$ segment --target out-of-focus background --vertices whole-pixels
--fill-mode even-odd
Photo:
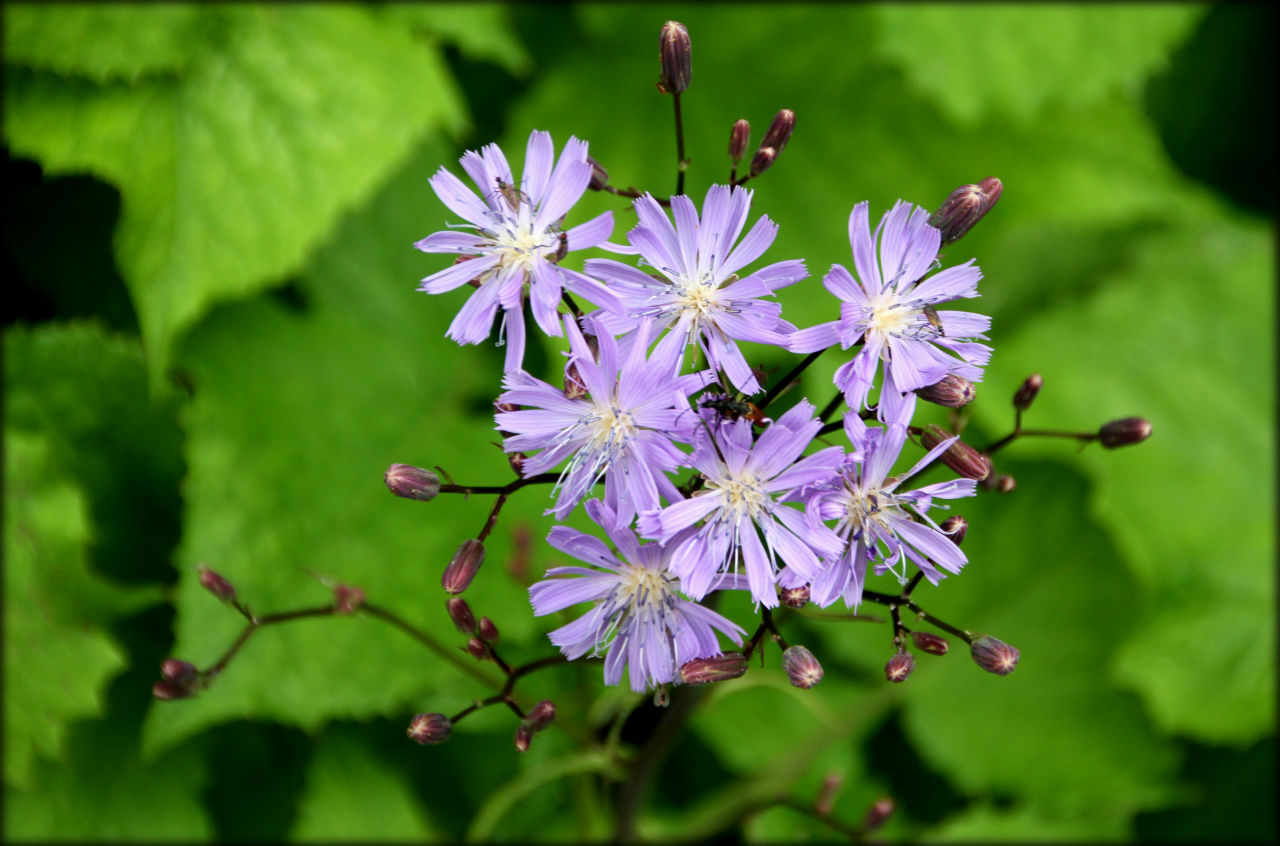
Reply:
[[[806,258],[812,278],[780,294],[785,316],[800,326],[833,319],[835,304],[817,282],[832,263],[850,264],[846,219],[855,201],[870,200],[873,220],[900,197],[933,209],[958,185],[997,175],[1006,187],[998,206],[944,261],[978,260],[994,350],[965,438],[987,444],[1009,430],[1012,392],[1033,371],[1046,383],[1026,425],[1079,431],[1134,414],[1154,423],[1148,443],[1115,452],[1062,440],[1020,440],[999,461],[1018,488],[966,501],[968,569],[915,597],[938,616],[1018,645],[1023,662],[1008,678],[981,673],[956,642],[947,658],[922,655],[908,684],[887,685],[888,626],[791,619],[786,634],[818,654],[827,677],[810,692],[788,687],[771,649],[765,666],[711,691],[659,761],[635,821],[640,836],[776,841],[830,839],[833,831],[773,798],[810,803],[830,773],[844,780],[832,815],[856,825],[876,796],[892,796],[898,811],[878,834],[888,840],[1265,840],[1275,838],[1274,338],[1276,149],[1274,12],[1259,5],[405,5],[4,5],[4,835],[7,840],[572,840],[609,838],[626,771],[598,751],[614,723],[623,755],[645,748],[661,713],[644,697],[600,687],[598,662],[532,674],[516,688],[522,705],[554,698],[558,722],[518,755],[511,712],[492,707],[459,724],[447,744],[420,748],[403,734],[413,713],[456,712],[494,689],[369,615],[301,621],[260,631],[209,690],[186,702],[150,698],[165,657],[212,665],[243,621],[197,585],[196,567],[213,566],[258,614],[325,604],[334,581],[356,585],[454,651],[463,643],[445,615],[439,574],[457,544],[480,530],[488,498],[417,503],[389,496],[381,477],[390,462],[443,466],[464,483],[502,483],[511,478],[490,419],[502,350],[456,346],[442,337],[465,294],[416,294],[417,282],[449,261],[413,251],[412,242],[455,221],[426,184],[430,173],[485,143],[499,142],[518,169],[531,129],[585,139],[616,184],[667,193],[675,186],[671,99],[656,92],[659,27],[672,17],[693,36],[693,82],[683,98],[691,195],[727,178],[729,125],[745,117],[756,142],[778,108],[797,112],[796,134],[772,169],[754,182],[754,207],[781,227],[768,259]],[[569,618],[533,619],[525,585],[561,559],[545,546],[544,488],[512,498],[467,600],[498,624],[510,662],[549,654],[545,632]],[[632,218],[624,200],[592,193],[569,222],[613,208],[620,241]],[[838,352],[808,370],[802,392],[823,405]],[[543,339],[529,354],[530,369],[554,376],[559,347]],[[760,349],[756,362],[777,375],[794,357]],[[749,605],[723,608],[749,626]]]

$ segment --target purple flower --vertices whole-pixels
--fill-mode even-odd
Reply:
[[[591,500],[586,507],[591,518],[606,529],[618,552],[612,552],[602,541],[566,526],[555,526],[547,538],[551,546],[594,567],[568,566],[549,569],[546,578],[530,587],[530,598],[536,616],[549,614],[582,602],[596,603],[582,617],[549,633],[549,638],[570,660],[607,650],[603,675],[607,685],[617,684],[627,666],[631,690],[640,691],[675,680],[680,666],[688,661],[721,653],[717,630],[739,646],[744,631],[727,618],[679,595],[679,584],[666,569],[670,548],[657,543],[641,544],[629,529],[610,529],[618,523],[615,516],[599,500]],[[729,579],[719,587],[731,587]]]
[[[843,302],[839,320],[799,330],[790,335],[788,347],[795,352],[816,352],[838,343],[845,349],[861,340],[865,343],[852,359],[836,371],[835,382],[854,411],[867,407],[867,399],[880,361],[900,394],[938,383],[948,372],[979,382],[991,348],[971,339],[985,339],[991,318],[976,313],[935,309],[934,305],[960,297],[973,298],[982,272],[971,262],[939,271],[925,280],[921,278],[936,265],[941,233],[928,223],[929,212],[900,200],[881,220],[874,234],[869,231],[868,203],[857,203],[851,214],[848,228],[858,280],[841,265],[833,265],[823,281],[826,288]],[[914,405],[880,418],[889,422],[904,422]]]
[[[566,252],[602,245],[612,232],[613,220],[609,211],[567,231],[562,228],[565,215],[584,193],[592,175],[585,142],[570,137],[557,163],[550,133],[534,130],[528,141],[523,182],[515,182],[502,151],[494,143],[464,154],[459,162],[480,189],[480,197],[443,167],[428,181],[444,204],[476,229],[438,231],[414,243],[417,249],[431,253],[458,253],[465,259],[423,279],[419,289],[435,295],[474,281],[479,286],[452,322],[446,335],[461,344],[476,344],[488,337],[498,308],[504,309],[504,329],[507,346],[505,370],[518,370],[521,365],[525,343],[523,304],[525,282],[529,283],[529,300],[536,323],[549,335],[561,334],[557,311],[563,287],[591,301],[615,309],[621,306],[600,283],[558,265]]]
[[[839,464],[841,448],[829,447],[803,459],[799,458],[823,424],[813,418],[814,406],[803,400],[768,427],[752,445],[752,424],[745,419],[722,422],[711,434],[700,436],[689,462],[705,477],[706,487],[692,497],[657,512],[641,513],[638,525],[642,533],[672,545],[671,568],[689,595],[698,600],[714,588],[717,574],[743,564],[753,599],[769,608],[779,604],[775,589],[779,557],[796,577],[806,582],[821,572],[820,555],[835,557],[844,546],[832,531],[801,512],[780,504],[780,499],[800,487],[827,479]],[[684,534],[701,519],[705,522],[695,532]]]
[[[966,556],[926,514],[936,500],[974,495],[976,483],[966,478],[928,485],[915,491],[899,492],[898,487],[947,448],[955,439],[948,439],[934,448],[904,475],[887,477],[907,438],[906,427],[893,424],[884,429],[867,427],[855,413],[845,415],[845,430],[858,451],[848,457],[840,468],[838,478],[831,483],[808,490],[808,506],[823,520],[836,520],[836,532],[848,542],[844,554],[810,583],[810,600],[823,607],[841,598],[852,608],[861,602],[867,564],[874,560],[876,573],[893,572],[903,584],[907,581],[906,562],[911,561],[935,584],[944,576],[935,566],[956,574],[967,562]]]
[[[558,498],[553,513],[562,521],[603,476],[605,483],[605,501],[618,520],[618,527],[629,525],[638,511],[660,508],[659,495],[671,502],[682,498],[665,474],[685,465],[686,456],[672,442],[673,436],[689,442],[697,419],[689,410],[688,394],[704,386],[710,374],[704,372],[676,377],[679,358],[672,352],[646,359],[648,327],[633,336],[625,351],[620,351],[616,340],[588,315],[589,327],[597,330],[599,361],[595,360],[578,326],[567,316],[564,322],[571,346],[570,361],[587,390],[587,396],[572,400],[560,389],[520,371],[509,371],[504,378],[505,391],[497,401],[530,408],[496,413],[497,429],[515,433],[504,442],[506,452],[542,451],[524,462],[523,475],[530,477],[549,470],[568,457],[569,462],[557,486]]]
[[[759,299],[808,276],[802,260],[776,262],[739,279],[736,272],[760,257],[774,240],[778,226],[763,216],[735,248],[747,219],[752,194],[751,190],[714,184],[705,197],[701,219],[691,199],[682,195],[671,198],[675,226],[653,197],[645,194],[633,203],[640,223],[628,233],[628,240],[646,262],[661,274],[652,276],[639,269],[608,259],[587,260],[586,272],[608,283],[626,308],[626,314],[605,316],[613,332],[620,334],[647,320],[672,331],[658,343],[664,354],[671,348],[682,356],[688,344],[695,341],[702,347],[713,370],[724,372],[733,386],[751,395],[761,388],[736,343],[742,341],[783,346],[794,327],[780,318],[781,305]]]

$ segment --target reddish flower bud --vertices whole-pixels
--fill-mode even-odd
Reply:
[[[576,362],[572,362],[566,367],[562,392],[567,399],[580,399],[588,395],[589,391],[579,373]]]
[[[455,596],[446,601],[446,609],[457,630],[464,635],[472,635],[476,633],[477,623],[473,613],[466,601],[460,597]]]
[[[948,467],[963,477],[980,481],[990,475],[991,471],[990,459],[976,449],[960,440],[956,440],[937,458]],[[953,437],[949,432],[934,424],[929,424],[924,429],[921,436],[922,443],[927,450],[931,450],[940,443]]]
[[[750,126],[747,120],[739,119],[732,125],[728,150],[728,154],[735,167],[742,159],[749,143]]]
[[[687,29],[681,22],[669,21],[663,26],[660,37],[660,60],[661,74],[658,88],[661,93],[680,93],[687,89],[691,78],[691,40]]]
[[[464,591],[471,583],[483,562],[485,554],[484,546],[480,541],[472,539],[462,542],[442,575],[442,586],[447,593],[458,594]]]
[[[782,667],[792,685],[802,689],[809,689],[817,685],[823,678],[824,670],[814,655],[806,647],[797,645],[785,649],[782,656]]]
[[[955,242],[966,233],[996,204],[1002,191],[1002,183],[997,178],[988,178],[977,184],[964,185],[952,192],[939,209],[930,217],[929,224],[941,231],[943,245]]]
[[[1099,440],[1104,447],[1111,448],[1135,444],[1143,441],[1150,436],[1152,429],[1151,422],[1143,418],[1133,417],[1109,422],[1100,427],[1098,434]]]
[[[465,647],[467,652],[475,659],[481,661],[488,660],[490,656],[490,651],[488,646],[478,638],[474,637],[469,639]]]
[[[162,662],[161,674],[164,681],[180,685],[191,685],[199,681],[199,672],[196,666],[189,662],[170,658]]]
[[[785,147],[794,129],[795,123],[795,113],[789,109],[782,109],[774,117],[764,136],[760,146],[773,148],[776,154],[780,154]]]
[[[527,714],[524,721],[533,733],[543,730],[554,720],[556,710],[553,702],[549,700],[541,700]]]
[[[691,660],[680,667],[680,677],[682,682],[688,684],[701,684],[725,681],[740,677],[747,671],[747,658],[741,652],[730,652],[719,655]]]
[[[384,475],[384,480],[387,487],[395,496],[421,501],[431,501],[439,492],[441,484],[437,474],[429,470],[410,465],[397,463],[390,466]]]
[[[159,700],[166,701],[190,698],[196,694],[197,690],[192,686],[164,680],[154,683],[152,690],[153,697]]]
[[[939,527],[951,540],[955,545],[959,546],[967,533],[968,524],[965,518],[959,515],[953,515],[942,522]]]
[[[201,565],[198,569],[198,577],[200,585],[221,601],[230,602],[235,599],[235,591],[232,585],[223,577],[206,566]]]
[[[592,174],[589,183],[588,188],[595,191],[603,190],[609,183],[609,175],[606,169],[590,156],[586,157],[592,169]]]
[[[781,603],[792,608],[801,608],[809,601],[811,592],[809,585],[802,585],[802,586],[790,588],[783,588],[781,591]]]
[[[1016,668],[1020,655],[1019,650],[993,637],[983,635],[971,643],[971,655],[974,661],[984,670],[999,675],[1008,675]]]
[[[480,639],[489,646],[497,646],[499,639],[499,633],[495,624],[487,617],[482,617],[479,622],[477,632]]]
[[[1033,374],[1027,377],[1015,393],[1013,400],[1013,404],[1016,409],[1024,411],[1030,407],[1043,386],[1043,380],[1040,374]]]
[[[838,772],[831,772],[826,775],[815,800],[814,809],[819,815],[825,816],[832,811],[835,798],[843,782],[843,776]]]
[[[872,804],[863,820],[862,829],[863,833],[869,833],[880,827],[891,817],[895,810],[895,804],[890,797],[885,796],[878,799]]]
[[[523,477],[524,473],[524,465],[528,455],[522,452],[507,453],[507,459],[511,468],[518,477]]]
[[[1002,474],[994,474],[983,480],[980,484],[984,489],[991,490],[997,493],[1004,494],[1012,492],[1016,487],[1016,480],[1012,475],[1000,473]]]
[[[913,672],[915,664],[914,656],[907,652],[899,652],[894,654],[885,667],[885,674],[888,681],[898,683],[906,681]]]
[[[407,730],[407,736],[416,742],[423,745],[436,745],[442,743],[450,737],[452,725],[450,721],[444,714],[436,713],[416,715],[412,720]]]
[[[947,374],[943,379],[934,384],[914,391],[918,397],[932,403],[949,408],[960,408],[972,402],[976,395],[976,387],[972,381],[954,374]]]
[[[777,156],[776,149],[769,147],[761,147],[755,153],[750,163],[749,170],[750,176],[754,177],[758,176],[767,170],[773,163]]]
[[[514,742],[516,750],[523,753],[529,749],[533,735],[533,730],[526,724],[523,721],[518,727],[516,731]]]
[[[919,631],[912,631],[911,636],[914,643],[920,650],[930,654],[939,655],[945,655],[949,649],[949,642],[944,638],[935,634]]]
[[[333,589],[335,614],[346,615],[351,614],[364,605],[366,595],[362,589],[338,583]]]

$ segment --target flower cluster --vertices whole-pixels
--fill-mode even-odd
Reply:
[[[529,140],[523,181],[517,183],[497,146],[463,156],[461,163],[481,191],[477,196],[443,168],[430,182],[443,202],[466,222],[420,240],[419,250],[460,254],[457,263],[424,279],[422,291],[441,294],[469,283],[475,288],[447,333],[461,344],[487,338],[499,307],[508,350],[495,424],[526,479],[559,470],[550,513],[563,522],[580,504],[613,544],[558,524],[546,539],[552,547],[591,565],[555,567],[529,590],[538,616],[589,603],[584,615],[549,634],[567,658],[603,654],[605,682],[616,685],[626,671],[633,690],[677,682],[681,665],[721,654],[719,633],[740,646],[742,630],[704,603],[717,591],[744,590],[766,610],[801,590],[817,605],[859,605],[868,573],[891,573],[905,585],[913,567],[933,584],[967,563],[955,540],[928,515],[938,501],[975,494],[975,480],[958,478],[904,491],[904,481],[952,448],[954,437],[932,446],[905,474],[890,475],[911,435],[917,392],[928,398],[945,384],[978,382],[989,357],[987,316],[941,307],[952,300],[976,297],[981,271],[972,261],[943,269],[938,258],[944,235],[923,208],[899,201],[871,230],[868,203],[854,205],[848,223],[853,273],[837,263],[821,281],[838,302],[835,320],[802,329],[783,320],[775,292],[807,278],[803,259],[785,259],[755,267],[774,241],[779,227],[764,215],[751,224],[752,191],[739,185],[712,185],[700,205],[682,193],[663,201],[644,193],[633,198],[636,222],[623,245],[609,243],[614,223],[608,213],[568,229],[565,217],[593,177],[586,143],[571,138],[557,161],[549,134],[534,131]],[[750,401],[764,390],[740,343],[745,341],[813,355],[828,349],[853,350],[835,372],[834,383],[848,409],[840,427],[804,398],[771,421]],[[564,386],[552,385],[523,370],[526,304],[544,333],[568,336]],[[563,265],[571,252],[601,246],[634,260],[588,259],[578,271]],[[565,290],[598,306],[586,315],[566,296],[567,315],[558,311]],[[844,441],[814,448],[819,436],[842,430]]]

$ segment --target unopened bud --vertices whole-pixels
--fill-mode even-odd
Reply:
[[[959,546],[967,533],[968,524],[966,519],[962,516],[958,515],[953,515],[942,522],[939,527],[950,539],[955,545]]]
[[[716,656],[694,659],[681,666],[680,677],[682,682],[688,684],[701,684],[725,681],[740,677],[746,672],[748,666],[746,657],[741,652],[730,652]]]
[[[483,544],[479,540],[469,539],[460,545],[442,575],[442,586],[447,593],[458,594],[464,591],[473,580],[484,560],[485,552]]]
[[[972,402],[976,395],[976,388],[973,382],[963,377],[953,374],[947,374],[943,379],[932,385],[916,390],[917,396],[931,403],[950,408],[960,408]]]
[[[333,606],[335,614],[342,615],[352,614],[364,605],[366,595],[362,589],[342,584],[338,584],[333,588],[334,602]]]
[[[993,491],[997,493],[1004,494],[1012,492],[1016,487],[1016,480],[1011,474],[994,474],[981,481],[980,485],[985,489]]]
[[[728,149],[728,155],[735,166],[741,161],[744,156],[749,143],[750,125],[745,119],[739,119],[732,125]]]
[[[905,682],[913,672],[915,664],[914,656],[907,652],[896,652],[885,666],[885,674],[888,681],[896,683]]]
[[[166,701],[190,698],[197,694],[197,688],[191,685],[181,684],[174,682],[162,680],[154,684],[152,689],[153,697],[159,700]]]
[[[162,662],[161,675],[164,680],[178,684],[191,684],[197,681],[199,677],[199,671],[195,665],[186,661],[170,658]]]
[[[235,598],[235,591],[232,585],[222,576],[206,566],[199,566],[198,571],[198,577],[200,585],[220,600],[224,602],[232,602]]]
[[[825,816],[831,813],[836,795],[843,783],[843,776],[838,772],[833,771],[826,775],[815,800],[814,809],[820,816]]]
[[[1143,418],[1136,417],[1117,420],[1109,422],[1100,427],[1098,437],[1102,445],[1107,448],[1113,448],[1140,443],[1150,436],[1152,429],[1151,422]]]
[[[524,473],[524,465],[527,459],[527,455],[522,452],[513,452],[506,454],[510,466],[517,476],[523,477]]]
[[[777,156],[776,149],[769,147],[761,147],[755,153],[750,163],[749,172],[751,177],[755,177],[766,171],[773,163]]]
[[[437,745],[448,739],[451,733],[451,722],[444,714],[436,713],[416,715],[412,720],[407,730],[407,736],[416,742],[423,745]]]
[[[441,484],[437,474],[429,470],[410,465],[397,463],[390,466],[384,476],[385,484],[392,493],[399,497],[423,501],[431,501],[439,492]]]
[[[939,209],[930,217],[929,224],[942,231],[942,244],[953,243],[969,231],[996,203],[1002,191],[1002,184],[998,178],[988,178],[977,184],[964,185],[952,192]]]
[[[541,700],[527,714],[524,721],[532,732],[538,732],[547,727],[554,720],[556,708],[553,702],[549,700]]]
[[[514,742],[516,750],[523,753],[529,749],[533,735],[533,731],[523,721],[518,727],[516,731]]]
[[[467,635],[475,635],[477,623],[473,613],[468,604],[463,598],[454,596],[446,600],[446,609],[455,626],[460,633]]]
[[[789,109],[782,109],[774,117],[764,136],[760,146],[773,148],[778,155],[782,152],[791,136],[795,126],[795,113]]]
[[[984,670],[999,675],[1008,675],[1016,668],[1020,655],[1019,650],[993,637],[983,635],[971,643],[971,655],[974,661]]]
[[[479,661],[489,660],[490,656],[490,649],[480,638],[474,637],[469,639],[465,647],[467,652],[474,658]]]
[[[576,362],[572,362],[566,367],[563,385],[563,393],[565,397],[571,400],[584,398],[589,394],[589,390],[579,374]]]
[[[823,678],[824,670],[814,655],[806,647],[797,645],[787,648],[782,654],[782,667],[792,685],[802,689],[809,689],[817,685]]]
[[[591,167],[592,172],[588,187],[590,190],[603,190],[609,184],[609,175],[606,169],[601,166],[596,160],[588,155],[587,160]]]
[[[691,40],[687,29],[681,22],[669,21],[663,26],[660,37],[660,59],[661,75],[659,83],[659,92],[677,94],[687,89],[691,78]]]
[[[895,805],[892,799],[886,796],[876,799],[869,809],[863,821],[862,828],[862,833],[868,833],[880,827],[891,817],[895,810]]]
[[[1016,409],[1024,411],[1030,407],[1043,386],[1043,380],[1040,374],[1033,374],[1027,377],[1015,393],[1013,400],[1013,404]]]
[[[801,608],[809,601],[811,592],[809,585],[802,585],[802,586],[790,588],[783,588],[781,592],[781,603],[786,606],[793,608]]]
[[[949,643],[945,638],[928,632],[912,631],[911,636],[917,648],[927,653],[941,656],[946,654],[949,649]]]
[[[477,634],[481,640],[490,646],[497,646],[499,639],[499,633],[495,624],[488,617],[484,617],[480,619],[477,629]]]
[[[990,475],[991,471],[990,459],[976,449],[960,440],[955,440],[937,459],[963,477],[980,481]],[[928,424],[921,434],[921,442],[927,450],[931,450],[944,441],[954,437],[948,432],[935,424]]]

